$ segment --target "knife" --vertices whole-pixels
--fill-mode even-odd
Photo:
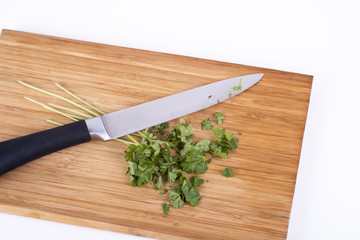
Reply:
[[[214,105],[236,95],[246,90],[255,84],[265,75],[259,72],[258,74],[245,75],[219,81],[162,98],[114,112],[101,116],[75,122],[48,130],[9,140],[0,143],[0,175],[1,175],[26,163],[51,153],[76,145],[87,142],[93,139],[99,139],[106,141],[113,139],[163,123]]]

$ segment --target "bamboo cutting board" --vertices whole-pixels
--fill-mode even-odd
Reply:
[[[20,215],[159,239],[286,239],[288,225],[312,81],[312,76],[175,55],[66,39],[3,29],[0,39],[0,141],[54,127],[43,120],[50,119],[64,123],[72,122],[24,99],[24,95],[41,102],[67,106],[63,102],[20,85],[16,81],[21,80],[50,91],[64,95],[53,83],[59,83],[82,98],[106,112],[122,109],[219,80],[245,74],[264,73],[264,77],[256,86],[237,96],[217,105],[185,117],[191,120],[197,139],[208,137],[213,133],[201,131],[200,122],[218,110],[225,115],[223,127],[234,133],[243,132],[237,149],[230,153],[228,159],[214,159],[203,178],[207,180],[200,188],[202,198],[198,207],[185,206],[180,209],[171,208],[168,216],[163,219],[161,203],[167,202],[167,196],[162,196],[149,185],[139,188],[129,186],[129,176],[124,174],[128,166],[124,159],[125,146],[117,142],[92,142],[58,152],[29,163],[0,177],[0,211]],[[234,178],[224,178],[220,171],[226,167],[234,168]]]

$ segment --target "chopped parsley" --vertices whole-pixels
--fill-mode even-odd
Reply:
[[[216,112],[214,115],[215,119],[215,122],[220,125],[224,120],[224,115],[221,113],[220,112]]]
[[[240,81],[240,82],[238,86],[233,87],[233,90],[241,90],[242,88],[241,84],[242,80],[241,78]]]
[[[222,170],[222,175],[228,178],[229,177],[233,177],[233,169],[231,168],[226,168]]]
[[[174,226],[177,227],[180,225],[178,223],[174,223]]]
[[[169,211],[169,205],[165,203],[162,203],[163,213],[162,212],[162,217],[168,216],[167,215]]]
[[[211,122],[212,118],[210,117],[202,121],[201,125],[201,129],[205,131],[210,129],[210,128],[214,126],[215,125]]]
[[[233,133],[228,133],[224,130],[226,129],[221,129],[217,127],[214,127],[211,129],[214,134],[218,136],[218,138],[216,142],[215,142],[210,145],[210,151],[213,156],[218,156],[224,159],[227,158],[228,153],[229,150],[233,150],[237,148],[237,142],[240,141],[236,138],[233,138]]]
[[[125,158],[129,165],[126,173],[130,175],[130,185],[139,187],[145,184],[152,184],[155,190],[162,189],[161,195],[167,194],[169,203],[162,203],[163,212],[161,216],[166,217],[170,207],[180,208],[187,204],[193,207],[198,206],[201,199],[199,191],[204,180],[198,176],[205,173],[208,169],[208,165],[214,157],[228,158],[229,150],[234,150],[237,146],[238,138],[233,138],[233,134],[217,127],[213,127],[212,118],[208,117],[202,123],[202,129],[211,130],[217,137],[216,141],[212,142],[208,139],[203,139],[195,142],[192,138],[194,134],[191,122],[182,119],[170,128],[167,123],[160,124],[152,128],[141,131],[135,135],[142,139],[128,146],[128,148],[125,152]],[[216,123],[221,124],[224,119],[224,115],[218,112],[214,114]],[[166,183],[171,183],[172,186],[165,188]],[[191,177],[187,176],[191,173]]]
[[[209,99],[213,96],[211,95],[209,95],[208,98]]]

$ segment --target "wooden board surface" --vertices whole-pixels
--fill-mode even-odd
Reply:
[[[92,142],[61,151],[29,163],[0,177],[0,211],[20,215],[159,239],[286,239],[288,225],[312,81],[312,76],[195,58],[59,38],[8,30],[3,30],[0,39],[0,141],[43,130],[53,127],[44,118],[66,123],[71,121],[26,100],[24,96],[46,103],[65,104],[58,100],[24,87],[15,81],[21,80],[51,91],[64,95],[53,83],[59,83],[87,101],[108,112],[132,106],[219,80],[252,73],[265,73],[264,77],[256,86],[237,96],[215,106],[187,116],[192,122],[197,139],[211,136],[210,132],[200,131],[200,122],[217,111],[224,113],[225,119],[223,127],[234,133],[242,132],[238,149],[230,154],[227,160],[214,159],[203,178],[209,180],[199,188],[203,197],[198,207],[186,206],[180,209],[171,208],[169,217],[161,218],[162,203],[167,201],[166,196],[162,196],[149,185],[139,188],[129,186],[129,176],[124,174],[128,166],[124,159],[125,146],[117,142]],[[234,170],[234,178],[222,177],[220,170],[231,166]],[[180,224],[175,228],[174,223]]]

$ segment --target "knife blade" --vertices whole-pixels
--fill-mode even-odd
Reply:
[[[90,141],[92,139],[101,139],[105,141],[113,139],[165,122],[175,119],[211,106],[237,95],[251,87],[259,81],[260,81],[264,74],[258,73],[230,78],[212,83],[175,94],[155,100],[117,111],[101,116],[79,121],[55,128],[2,142],[0,142],[0,175],[1,175],[28,162],[57,151],[66,148]]]

